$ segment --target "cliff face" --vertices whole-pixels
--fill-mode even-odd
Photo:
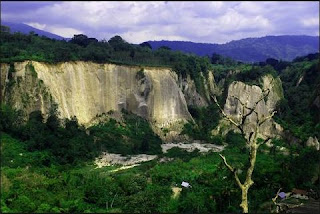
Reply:
[[[48,92],[48,99],[58,104],[58,110],[62,118],[70,118],[75,115],[81,124],[89,125],[96,116],[111,111],[121,111],[121,109],[125,109],[141,116],[151,121],[158,127],[164,127],[176,122],[192,119],[188,111],[185,98],[183,94],[176,83],[173,72],[168,69],[160,68],[144,68],[114,65],[115,64],[99,64],[88,62],[68,62],[51,65],[46,63],[32,62],[34,69],[33,73],[28,70],[28,62],[14,63],[15,72],[12,72],[12,79],[20,84],[13,83],[9,88],[9,78],[7,78],[9,71],[9,65],[1,65],[1,82],[5,89],[2,91],[5,101],[20,109],[24,109],[21,93],[34,94],[28,101],[29,105],[28,112],[35,110],[41,110],[45,115],[48,111],[48,105],[51,104],[42,98],[44,93]]]
[[[248,107],[252,108],[254,104],[261,98],[262,94],[262,90],[259,86],[253,85],[252,86],[241,82],[235,81],[229,85],[228,91],[228,95],[224,106],[224,110],[226,114],[231,116],[235,121],[240,121],[242,110],[243,112],[243,107],[239,101],[235,97],[239,98],[242,103],[247,103]],[[259,118],[268,116],[275,108],[277,103],[283,96],[281,81],[279,78],[275,79],[269,75],[267,75],[262,78],[263,88],[264,89],[270,88],[270,93],[266,100],[261,100],[256,107],[256,110],[259,116]],[[263,124],[260,129],[260,137],[264,138],[268,136],[273,137],[280,136],[282,129],[280,125],[275,122],[271,119]],[[245,129],[246,135],[253,131],[255,126],[257,117],[255,112],[248,117],[246,121]],[[220,125],[217,130],[214,130],[213,133],[220,132],[226,134],[233,126],[228,125],[224,120],[220,122]],[[249,112],[246,108],[245,114]]]
[[[23,110],[26,114],[39,109],[45,116],[50,110],[51,105],[56,103],[61,118],[69,118],[76,116],[80,123],[89,126],[96,120],[98,116],[111,111],[119,112],[123,109],[130,111],[149,120],[155,129],[154,130],[163,139],[167,141],[179,140],[179,135],[185,122],[189,120],[193,120],[186,105],[207,106],[211,95],[221,93],[215,83],[213,73],[209,71],[208,78],[204,78],[204,96],[197,93],[194,82],[188,75],[186,79],[179,78],[175,72],[165,68],[156,68],[132,66],[123,66],[111,64],[100,64],[89,62],[69,62],[54,64],[35,62],[20,62],[14,64],[14,69],[7,64],[1,64],[1,90],[2,100],[18,109]],[[248,102],[250,107],[260,98],[262,91],[261,87],[247,85],[241,82],[233,82],[228,89],[228,95],[224,108],[225,112],[238,120],[242,109],[240,103],[233,97],[238,97],[243,102]],[[260,115],[266,115],[274,109],[276,104],[283,95],[280,79],[273,79],[271,75],[262,77],[263,89],[269,88],[273,80],[270,95],[267,100],[262,100],[256,108]],[[273,121],[268,121],[262,128],[262,136],[277,136],[281,131],[281,127]],[[248,117],[247,133],[252,129],[255,119],[255,115]],[[221,121],[218,131],[227,132],[231,126]]]

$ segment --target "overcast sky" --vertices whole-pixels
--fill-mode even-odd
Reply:
[[[98,39],[109,39],[115,35],[119,35],[130,43],[139,43],[150,40],[177,40],[207,43],[223,43],[239,39],[251,37],[260,37],[268,35],[319,35],[319,1],[299,2],[275,2],[268,1],[264,2],[228,2],[206,1],[201,2],[157,1],[134,2],[114,1],[82,2],[72,1],[68,2],[58,1],[47,2],[17,1],[13,2],[1,1],[1,20],[22,23],[65,37],[71,38],[74,34],[82,33]]]

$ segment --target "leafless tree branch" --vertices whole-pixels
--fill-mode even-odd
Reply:
[[[240,180],[237,174],[235,169],[230,165],[227,163],[226,159],[223,155],[219,154],[219,155],[223,160],[226,167],[227,165],[227,167],[234,175],[236,181],[238,185],[242,190],[243,186],[243,185]]]

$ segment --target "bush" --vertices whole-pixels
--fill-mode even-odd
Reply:
[[[236,133],[232,130],[228,132],[226,136],[226,142],[231,146],[237,147],[240,148],[244,148],[246,144],[246,141],[240,133]]]
[[[162,154],[161,144],[161,140],[152,130],[148,122],[144,119],[136,115],[127,112],[123,112],[124,114],[125,125],[116,121],[113,119],[111,119],[107,122],[98,124],[98,125],[89,128],[91,135],[96,137],[96,143],[102,150],[106,150],[112,153],[117,153],[125,155],[132,154],[138,154],[142,153],[149,154]]]
[[[195,151],[189,152],[177,147],[172,147],[174,148],[169,149],[165,155],[166,156],[172,158],[178,158],[186,162],[190,160],[195,157],[199,156],[200,154],[198,149],[193,150]]]

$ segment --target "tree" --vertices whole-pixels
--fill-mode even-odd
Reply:
[[[221,63],[222,61],[222,56],[218,54],[214,53],[213,52],[211,59],[212,64],[223,64]]]
[[[236,121],[224,112],[217,100],[216,97],[213,97],[214,101],[218,107],[222,114],[225,119],[226,119],[232,124],[239,130],[241,135],[245,138],[247,147],[249,148],[249,167],[246,172],[246,177],[244,182],[241,182],[238,176],[236,169],[229,164],[227,162],[226,158],[221,154],[219,154],[223,161],[226,167],[232,172],[237,183],[242,192],[242,196],[241,197],[242,201],[240,205],[242,209],[243,213],[248,213],[248,192],[249,188],[253,185],[252,175],[254,170],[257,156],[257,153],[259,146],[265,143],[271,139],[269,137],[262,142],[258,142],[258,138],[260,131],[260,127],[267,121],[273,117],[276,112],[275,110],[267,116],[261,115],[256,110],[258,104],[263,100],[268,97],[270,92],[270,88],[263,90],[261,97],[254,103],[252,107],[249,107],[248,102],[249,101],[248,97],[246,103],[242,102],[238,97],[232,97],[236,100],[241,104],[242,108],[242,112],[240,112],[240,117],[239,121]],[[246,134],[244,128],[246,124],[246,121],[251,114],[256,114],[256,123],[254,129],[250,134]]]
[[[10,27],[2,25],[1,26],[1,33],[10,33]]]
[[[167,46],[162,46],[160,47],[159,48],[159,49],[170,50],[171,50],[171,48]]]
[[[131,50],[131,45],[128,43],[121,37],[117,35],[109,39],[108,43],[113,47],[115,51],[126,51]]]
[[[152,46],[149,44],[151,43],[145,42],[142,43],[138,46],[144,47],[148,47],[146,48],[152,49]]]
[[[82,34],[77,34],[79,35],[74,35],[74,37],[70,40],[70,44],[71,43],[77,44],[83,47],[85,47],[89,45],[91,43],[96,43],[99,41],[95,38],[88,38],[86,35]]]

